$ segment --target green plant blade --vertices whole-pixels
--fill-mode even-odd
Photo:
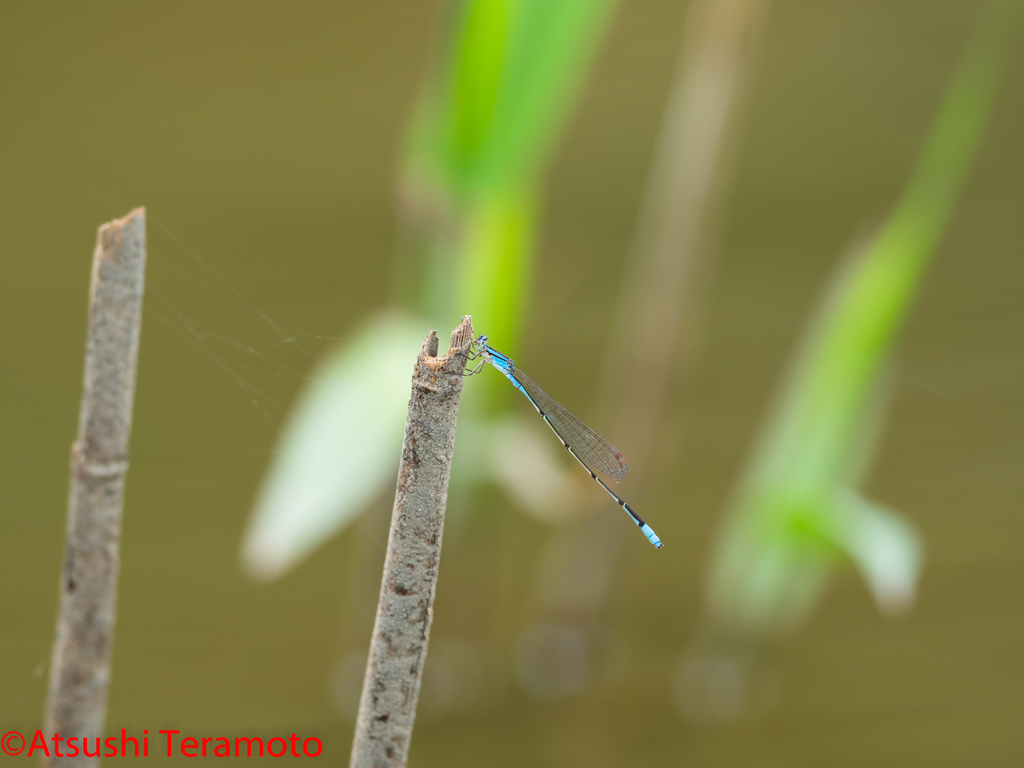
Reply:
[[[880,420],[879,395],[890,353],[928,261],[941,238],[991,116],[998,77],[1023,7],[1019,1],[993,0],[982,14],[906,189],[875,238],[845,267],[810,330],[759,446],[752,457],[722,533],[712,567],[710,604],[719,621],[743,626],[751,634],[770,634],[791,625],[809,610],[827,575],[845,555],[857,564],[884,611],[907,606],[913,595],[922,552],[914,532],[892,513],[865,501],[846,489],[863,471],[874,427]]]

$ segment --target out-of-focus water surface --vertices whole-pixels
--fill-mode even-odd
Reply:
[[[89,267],[96,226],[143,203],[149,210],[149,267],[126,511],[109,731],[177,728],[189,736],[318,735],[327,760],[346,761],[352,733],[348,709],[373,619],[390,499],[279,582],[264,587],[247,582],[236,565],[240,536],[279,429],[316,358],[390,296],[396,243],[393,178],[405,124],[446,11],[441,3],[6,5],[0,12],[0,367],[0,731],[39,727],[51,646],[66,507],[68,452],[77,423]],[[764,713],[721,728],[697,727],[681,718],[672,693],[675,670],[699,616],[702,575],[719,515],[792,349],[843,251],[886,213],[908,174],[981,4],[927,0],[894,4],[777,0],[771,8],[749,89],[715,266],[704,295],[699,345],[690,376],[679,376],[646,488],[622,486],[667,543],[661,553],[631,535],[603,614],[614,671],[575,697],[545,700],[526,693],[514,673],[516,640],[534,615],[532,586],[547,528],[515,511],[496,493],[480,493],[448,521],[425,689],[410,756],[412,765],[950,766],[1015,764],[1024,758],[1024,629],[1021,501],[1024,496],[1024,151],[1024,44],[1011,57],[990,133],[897,349],[894,400],[869,484],[871,495],[912,519],[925,541],[927,558],[918,604],[903,620],[882,619],[853,572],[838,577],[807,625],[772,652],[772,700]],[[584,413],[602,352],[685,14],[685,3],[634,0],[620,8],[551,169],[534,299],[521,357],[530,374]]]

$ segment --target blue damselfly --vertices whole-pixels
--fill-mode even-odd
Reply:
[[[566,448],[588,472],[591,476],[630,516],[651,543],[658,548],[663,548],[662,542],[652,529],[603,481],[599,475],[616,482],[625,477],[627,469],[623,456],[616,448],[552,398],[529,377],[516,367],[511,359],[488,345],[488,337],[482,334],[474,342],[475,353],[469,357],[470,361],[481,357],[480,363],[466,376],[476,374],[484,363],[489,363],[507,378],[519,391],[523,393]]]

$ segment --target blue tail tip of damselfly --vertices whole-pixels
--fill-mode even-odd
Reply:
[[[641,530],[649,541],[657,548],[659,549],[663,548],[663,543],[650,526],[645,523],[641,526]]]

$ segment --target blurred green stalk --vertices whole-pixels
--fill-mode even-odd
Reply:
[[[846,471],[848,451],[859,428],[862,413],[929,260],[944,231],[990,119],[999,74],[1022,4],[1017,0],[992,1],[975,30],[966,55],[953,80],[915,171],[890,217],[853,270],[841,296],[821,327],[814,355],[797,390],[792,415],[774,454],[777,460],[798,468],[803,483],[838,482]]]
[[[534,262],[534,233],[540,201],[539,179],[612,5],[611,0],[466,0],[459,4],[446,52],[418,107],[411,133],[403,185],[404,198],[426,241],[426,275],[415,303],[431,317],[446,318],[472,312],[478,327],[510,349],[515,347],[528,297]]]

